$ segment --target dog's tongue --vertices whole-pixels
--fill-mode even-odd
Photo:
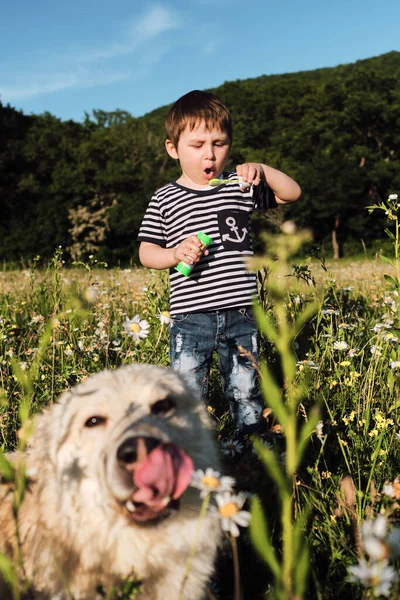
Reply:
[[[134,502],[143,503],[150,509],[149,515],[156,516],[158,512],[162,511],[171,499],[176,499],[180,497],[186,489],[191,481],[193,470],[193,463],[190,457],[181,449],[171,443],[162,443],[149,453],[147,457],[136,469],[134,475],[134,482],[138,489],[133,494],[132,499]]]

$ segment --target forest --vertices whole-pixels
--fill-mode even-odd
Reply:
[[[312,229],[313,241],[307,251],[317,251],[336,258],[361,254],[374,255],[384,246],[383,217],[370,214],[366,207],[381,202],[400,188],[400,52],[391,52],[377,57],[331,68],[227,82],[212,91],[221,97],[232,113],[234,133],[230,167],[245,161],[265,162],[291,175],[303,188],[302,200],[292,206],[280,208],[271,216],[257,215],[253,222],[257,241],[261,230],[273,230],[284,220],[293,219],[299,229]],[[143,214],[154,190],[179,175],[179,165],[166,155],[164,123],[169,106],[164,106],[139,118],[120,108],[110,113],[96,108],[81,122],[63,121],[49,113],[28,115],[0,102],[0,258],[3,265],[25,266],[37,257],[48,260],[60,246],[67,261],[83,261],[90,255],[111,265],[128,266],[137,263],[138,246],[136,239]]]

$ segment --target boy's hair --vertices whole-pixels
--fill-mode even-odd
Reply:
[[[165,124],[167,137],[176,148],[181,134],[188,124],[191,130],[201,121],[204,121],[208,129],[215,127],[219,128],[227,134],[232,144],[232,123],[230,114],[227,108],[219,98],[210,92],[205,92],[197,90],[193,90],[177,100],[169,110]]]

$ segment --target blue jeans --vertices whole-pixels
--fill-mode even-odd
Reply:
[[[264,404],[259,388],[258,375],[255,365],[258,364],[258,334],[251,307],[198,313],[185,313],[173,315],[170,333],[170,356],[172,368],[186,375],[192,385],[196,385],[201,392],[203,399],[207,399],[209,374],[213,352],[217,352],[224,396],[229,404],[230,412],[237,434],[249,433],[260,430],[263,422],[262,415]]]

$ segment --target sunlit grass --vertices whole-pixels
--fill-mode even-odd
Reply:
[[[246,534],[240,535],[233,560],[230,547],[223,547],[215,584],[222,599],[232,595],[233,562],[241,562],[244,598],[256,598],[268,590],[271,597],[277,597],[276,581],[282,582],[279,598],[288,598],[294,589],[300,590],[297,597],[333,599],[338,597],[373,598],[383,589],[368,579],[371,560],[359,530],[362,521],[384,513],[390,531],[399,517],[400,485],[398,481],[400,452],[399,419],[400,403],[399,294],[384,278],[384,274],[394,275],[394,266],[367,259],[342,262],[309,262],[306,269],[296,271],[288,260],[287,271],[276,276],[278,286],[270,288],[263,307],[267,323],[259,322],[264,333],[263,355],[269,371],[262,371],[266,401],[266,432],[258,441],[255,454],[250,439],[244,449],[230,439],[231,425],[227,409],[221,404],[215,369],[213,371],[209,411],[215,418],[216,432],[226,459],[226,469],[237,478],[241,490],[258,496],[252,528],[257,534],[258,559]],[[159,274],[142,269],[111,269],[94,264],[66,269],[60,252],[49,268],[0,272],[0,442],[6,451],[16,448],[19,438],[17,431],[26,417],[57,399],[58,394],[98,370],[136,361],[168,365],[168,286],[166,273]],[[398,598],[398,583],[390,581],[388,598]],[[365,559],[358,571],[350,582],[348,568]],[[295,564],[298,550],[307,565]],[[377,545],[387,543],[371,533]],[[293,577],[293,586],[286,585],[286,577]],[[279,513],[281,497],[286,516]],[[289,545],[292,527],[296,535]],[[295,581],[308,572],[308,579]],[[27,412],[21,415],[22,401]],[[262,285],[268,290],[268,279]]]

